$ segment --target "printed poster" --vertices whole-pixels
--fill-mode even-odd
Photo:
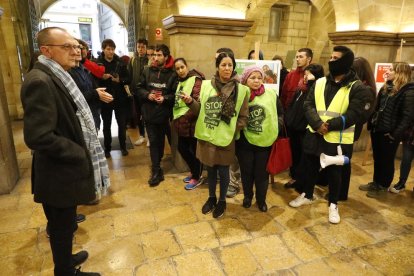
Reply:
[[[278,59],[277,61],[271,60],[254,60],[236,59],[236,68],[235,70],[241,78],[241,76],[246,66],[254,65],[254,64],[263,69],[265,75],[264,82],[264,87],[272,89],[279,95],[279,89],[280,75],[281,63]]]

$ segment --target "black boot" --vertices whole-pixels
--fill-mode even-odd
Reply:
[[[203,214],[207,214],[214,210],[217,204],[217,198],[215,197],[209,197],[205,204],[204,204],[202,208],[202,212]]]
[[[224,213],[226,209],[226,201],[223,201],[219,200],[216,207],[213,211],[213,218],[218,218],[222,216],[223,216]]]
[[[164,180],[164,176],[161,168],[153,168],[152,171],[152,175],[148,181],[149,185],[152,187],[158,186],[160,182]]]

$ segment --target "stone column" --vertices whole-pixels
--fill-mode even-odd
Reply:
[[[205,74],[206,79],[210,79],[215,72],[215,53],[217,49],[225,47],[230,48],[235,52],[235,56],[241,56],[240,49],[243,44],[243,38],[252,26],[254,21],[239,19],[232,19],[192,16],[176,15],[172,15],[163,19],[163,24],[170,37],[170,48],[173,58],[184,57],[186,60],[190,69],[196,68]],[[183,171],[187,170],[187,166],[179,154],[177,154],[177,136],[173,130],[172,153],[173,161],[175,166],[179,171]]]
[[[8,193],[13,189],[17,182],[19,177],[19,171],[16,156],[9,114],[5,87],[4,85],[2,68],[0,65],[0,194]],[[0,28],[0,48],[4,49],[5,45],[5,39],[4,34],[2,28]],[[3,8],[0,8],[0,20],[3,12]]]

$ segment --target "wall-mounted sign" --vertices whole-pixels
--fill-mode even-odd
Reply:
[[[160,28],[156,28],[155,31],[155,39],[158,40],[163,40],[162,29]]]
[[[84,17],[78,17],[78,22],[85,23],[92,23],[92,18]]]

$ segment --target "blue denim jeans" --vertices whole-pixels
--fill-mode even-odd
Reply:
[[[406,182],[411,169],[411,165],[414,155],[414,145],[403,143],[403,147],[402,149],[403,153],[401,162],[400,167],[400,177],[399,182],[404,185],[405,185]]]

